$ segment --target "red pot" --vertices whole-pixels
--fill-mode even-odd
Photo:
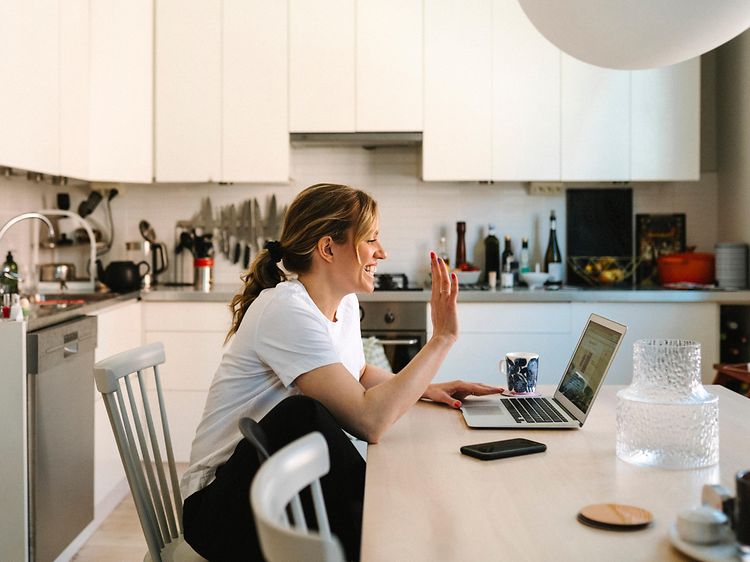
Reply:
[[[706,285],[715,283],[715,257],[713,253],[686,252],[665,255],[657,257],[657,265],[661,285],[677,283],[690,283]]]

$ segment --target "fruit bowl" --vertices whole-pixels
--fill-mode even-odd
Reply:
[[[549,277],[549,273],[541,272],[526,272],[521,274],[522,280],[528,285],[530,289],[537,289],[542,288]]]
[[[628,256],[580,257],[581,256],[568,257],[568,264],[576,276],[592,286],[609,286],[621,284],[631,279],[641,261]]]

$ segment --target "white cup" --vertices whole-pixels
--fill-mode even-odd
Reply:
[[[690,543],[706,545],[718,543],[725,537],[729,527],[729,521],[727,516],[721,511],[708,506],[701,506],[681,512],[678,516],[677,521],[677,530],[680,538]]]

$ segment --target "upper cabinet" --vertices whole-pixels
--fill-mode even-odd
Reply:
[[[425,3],[425,110],[423,144],[423,180],[487,180],[491,178],[492,162],[492,0],[478,0],[468,3],[461,0],[434,0]]]
[[[287,182],[289,177],[289,132],[423,132],[423,179],[434,181],[649,181],[694,180],[699,178],[700,59],[665,68],[630,72],[594,67],[563,54],[536,31],[515,0],[129,0],[4,0],[0,8],[0,165],[94,181],[151,182]]]
[[[557,180],[560,176],[560,51],[537,32],[524,13],[517,1],[493,0],[492,71],[492,179],[499,181],[521,181],[533,178],[539,180]]]
[[[355,0],[289,0],[289,124],[291,132],[355,132],[355,98]]]
[[[423,131],[423,0],[356,0],[356,130],[370,132]]]
[[[222,0],[159,0],[155,3],[156,11],[155,73],[155,179],[162,182],[219,181],[221,177],[221,82]]]
[[[635,71],[631,73],[631,180],[638,181],[681,180],[698,180],[700,171],[700,58],[695,58],[679,64],[660,69]]]
[[[289,0],[289,132],[385,132],[422,130],[422,0]]]
[[[628,180],[630,172],[630,72],[602,68],[582,62],[563,53],[562,58],[560,95],[561,99],[561,179],[567,181],[597,181]]]
[[[289,150],[287,115],[287,10],[285,1],[269,3],[261,0],[159,0],[156,4],[156,53],[155,180],[161,182],[252,182],[257,181],[288,182]]]
[[[516,0],[480,0],[468,6],[454,0],[434,0],[425,4],[425,118],[423,152],[423,180],[565,181],[606,181],[699,179],[699,58],[667,68],[636,72],[611,70],[586,64],[564,54],[542,37],[524,15]]]

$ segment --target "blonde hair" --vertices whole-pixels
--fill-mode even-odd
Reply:
[[[337,244],[344,244],[352,231],[352,242],[356,250],[358,244],[369,237],[374,227],[377,216],[377,204],[371,196],[363,191],[345,185],[321,183],[309,187],[298,194],[287,210],[280,239],[277,244],[258,253],[248,271],[242,277],[244,287],[232,300],[229,306],[233,316],[232,325],[226,337],[226,342],[237,331],[248,308],[263,290],[275,286],[286,279],[285,272],[276,264],[280,257],[284,266],[287,271],[298,274],[306,273],[312,267],[312,256],[320,239],[329,235]]]

